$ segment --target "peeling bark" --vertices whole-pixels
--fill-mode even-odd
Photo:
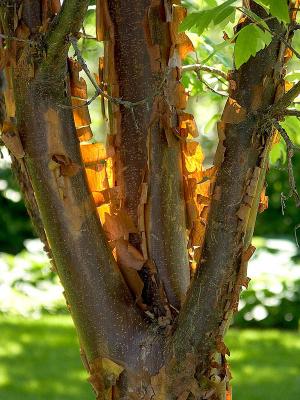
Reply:
[[[55,43],[49,38],[50,61],[54,53],[59,51],[58,45],[62,43],[61,54],[54,64],[49,61],[47,51],[40,53],[38,48],[32,48],[27,44],[17,44],[13,75],[16,109],[17,131],[22,143],[25,154],[23,161],[32,185],[43,224],[58,273],[65,290],[65,295],[88,361],[92,367],[99,357],[108,357],[131,370],[142,371],[144,367],[150,370],[159,362],[159,357],[149,363],[151,356],[144,358],[161,344],[147,324],[133,303],[132,298],[116,265],[102,229],[93,199],[88,187],[86,176],[82,161],[67,88],[66,73],[67,48],[64,27],[61,40],[55,35]],[[76,9],[81,12],[69,27],[71,32],[78,29],[85,12],[87,2],[79,1],[72,9],[72,2],[65,2],[62,11],[66,13],[68,4],[72,12]],[[30,8],[30,12],[26,13],[26,3],[23,4],[22,13],[25,13],[30,31],[29,37],[35,33],[38,18],[42,17],[36,0],[37,8]],[[56,18],[64,22],[63,13]]]
[[[89,1],[71,0],[63,2],[35,0],[11,1],[16,7],[0,6],[1,29],[8,35],[30,40],[24,43],[7,40],[3,58],[8,88],[5,94],[6,111],[1,112],[2,137],[12,154],[13,162],[29,211],[64,286],[66,299],[76,326],[82,348],[81,355],[98,399],[186,400],[195,399],[225,400],[230,393],[230,374],[226,359],[229,352],[223,340],[226,330],[237,307],[241,287],[248,284],[247,263],[254,251],[251,241],[257,212],[267,207],[264,184],[269,152],[275,135],[264,115],[270,105],[279,104],[284,92],[284,65],[287,60],[286,47],[277,38],[239,69],[229,73],[229,96],[218,129],[220,142],[216,154],[214,167],[204,171],[202,150],[195,141],[197,130],[193,116],[184,112],[187,97],[180,81],[181,61],[193,48],[186,35],[177,31],[186,13],[179,1],[145,0],[141,1],[103,0],[97,2],[97,39],[105,41],[105,56],[99,67],[99,84],[114,98],[121,98],[123,102],[102,103],[109,111],[111,132],[107,145],[79,143],[92,137],[89,112],[85,102],[87,98],[86,84],[79,74],[81,67],[79,62],[67,58],[70,34],[76,36]],[[276,19],[269,19],[269,26],[289,42],[291,36]],[[253,1],[246,0],[243,5],[264,18],[265,11]],[[236,29],[250,22],[244,17]]]
[[[175,370],[171,359],[167,373],[174,376],[172,388],[181,377],[185,375],[187,362],[194,354],[194,368],[201,388],[210,387],[217,393],[215,386],[215,376],[218,382],[225,382],[220,394],[211,398],[224,399],[225,391],[229,381],[225,356],[228,351],[223,342],[224,335],[236,310],[241,286],[247,286],[246,264],[253,252],[250,245],[260,197],[264,182],[269,151],[273,137],[271,125],[265,123],[264,114],[266,108],[276,102],[277,96],[283,93],[282,88],[284,81],[285,46],[281,44],[280,40],[275,38],[267,48],[261,51],[238,70],[232,71],[228,79],[231,83],[228,100],[218,127],[220,142],[216,155],[215,164],[218,168],[213,199],[200,262],[177,323],[177,328],[171,340],[171,349],[178,364]],[[263,9],[254,2],[250,2],[248,7],[258,15],[265,16]],[[288,36],[281,25],[275,20],[269,24],[276,32]]]
[[[189,283],[189,269],[187,251],[185,212],[181,166],[180,141],[172,137],[172,129],[177,123],[177,110],[182,104],[175,104],[186,95],[178,93],[175,103],[169,90],[176,90],[179,84],[179,73],[176,69],[178,61],[173,62],[174,66],[169,67],[171,50],[173,45],[170,31],[172,10],[171,6],[160,1],[140,1],[134,2],[114,1],[100,2],[98,37],[106,39],[105,63],[106,77],[112,95],[133,102],[148,99],[137,107],[131,108],[112,106],[112,132],[115,136],[116,163],[115,167],[116,185],[120,187],[122,195],[122,205],[131,217],[135,225],[138,229],[138,233],[132,232],[131,243],[143,251],[144,257],[149,259],[156,269],[170,304],[179,310]],[[142,188],[147,186],[147,203],[141,203]],[[162,100],[163,92],[169,101],[169,105]],[[145,299],[146,304],[152,303],[152,299]],[[149,282],[146,278],[144,285],[149,287]]]

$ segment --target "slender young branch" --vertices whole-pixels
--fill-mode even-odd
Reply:
[[[94,87],[95,89],[95,93],[93,97],[89,100],[88,100],[86,104],[79,106],[80,107],[85,106],[89,104],[100,95],[102,96],[112,103],[119,105],[122,105],[127,108],[131,108],[136,104],[122,99],[113,97],[106,93],[98,84],[94,78],[87,65],[81,53],[77,43],[77,39],[73,36],[69,36],[70,43],[71,43],[75,53],[77,60],[90,81]]]
[[[274,119],[272,120],[273,125],[278,131],[286,143],[287,151],[288,176],[290,189],[289,193],[286,197],[283,193],[281,196],[283,209],[284,211],[285,205],[285,201],[290,198],[294,197],[297,207],[300,207],[300,197],[296,185],[294,174],[292,161],[294,154],[294,150],[300,150],[297,146],[294,145],[284,128],[279,124],[279,122]]]
[[[65,0],[59,13],[54,19],[45,38],[45,42],[47,49],[47,57],[46,64],[55,64],[55,58],[61,58],[61,54],[66,52],[69,46],[68,35],[75,35],[78,33],[88,7],[89,0]]]
[[[216,90],[207,83],[201,76],[200,70],[195,70],[198,80],[204,84],[206,88],[212,92],[213,93],[218,95],[219,96],[224,97],[228,97],[228,93],[220,92]]]
[[[286,110],[294,100],[300,93],[300,80],[272,106],[270,108],[269,114],[271,118],[275,117],[276,116],[281,115],[286,113]]]
[[[300,110],[292,109],[287,109],[286,111],[285,109],[284,115],[287,116],[293,116],[300,117]]]
[[[300,24],[296,24],[292,26],[292,30],[295,31],[299,30],[300,28]]]
[[[34,45],[38,42],[32,40],[19,38],[14,36],[7,35],[0,33],[0,38],[8,40],[12,40],[25,43],[29,43],[33,45]]]
[[[227,73],[224,72],[216,68],[201,64],[192,64],[190,65],[186,65],[181,68],[182,70],[182,72],[197,71],[203,71],[208,72],[214,75],[220,76],[221,77],[227,81],[228,79]]]
[[[298,248],[300,247],[298,237],[297,232],[300,228],[300,224],[297,224],[294,229],[294,233],[296,244]]]
[[[100,87],[94,78],[88,67],[86,62],[82,55],[78,45],[76,37],[70,35],[69,40],[74,50],[77,60],[90,81],[95,89],[95,94],[88,101],[81,105],[73,107],[71,108],[73,109],[85,107],[91,104],[99,95],[106,99],[110,102],[117,105],[122,106],[128,109],[132,109],[135,107],[144,105],[151,101],[158,95],[162,92],[168,75],[170,70],[167,68],[162,80],[156,91],[153,96],[147,97],[143,99],[133,102],[116,97],[111,96]],[[66,106],[61,106],[64,108]]]

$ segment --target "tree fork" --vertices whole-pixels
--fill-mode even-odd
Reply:
[[[130,243],[149,263],[139,273],[152,294],[143,296],[146,305],[136,300],[142,310],[148,312],[150,323],[134,303],[132,296],[120,273],[123,266],[117,250],[117,263],[106,240],[116,247],[106,220],[102,231],[95,204],[88,186],[84,163],[79,148],[71,107],[72,83],[70,89],[66,83],[66,65],[69,35],[76,36],[87,7],[87,0],[65,0],[60,11],[50,12],[51,22],[42,39],[37,31],[47,13],[41,6],[47,2],[24,0],[19,29],[14,28],[14,7],[8,14],[4,6],[0,7],[1,22],[7,36],[35,38],[35,46],[7,41],[7,50],[15,56],[14,75],[14,90],[17,109],[17,128],[25,153],[23,161],[32,185],[42,221],[84,351],[83,358],[98,399],[199,399],[224,400],[228,387],[229,373],[225,357],[229,352],[222,340],[232,316],[236,309],[241,286],[247,284],[246,265],[253,251],[250,244],[265,177],[268,153],[273,138],[262,112],[274,103],[279,104],[283,86],[283,65],[285,61],[285,47],[276,36],[270,45],[229,76],[230,93],[219,127],[220,142],[213,168],[208,171],[198,171],[203,158],[200,149],[189,141],[196,135],[192,117],[184,112],[186,101],[184,90],[180,82],[180,61],[192,47],[186,36],[178,33],[178,26],[185,13],[179,2],[153,0],[132,2],[104,0],[97,5],[97,36],[99,40],[105,39],[106,75],[110,94],[131,102],[143,100],[138,107],[110,104],[115,151],[114,185],[121,190],[121,207],[111,204],[112,215],[119,216],[125,211]],[[190,255],[199,263],[184,303],[185,294],[189,283],[186,228],[190,231],[189,246]],[[202,178],[209,178],[213,192],[196,192]],[[266,14],[255,2],[247,0],[244,5],[262,17]],[[267,21],[280,36],[285,33],[282,26],[275,19]],[[170,330],[174,316],[179,310],[179,316]],[[195,195],[201,199],[200,204],[195,205]],[[170,315],[168,306],[178,310]],[[128,215],[135,226],[128,223]],[[153,314],[155,307],[162,308]],[[165,303],[165,292],[169,303]],[[246,18],[241,25],[249,22]]]

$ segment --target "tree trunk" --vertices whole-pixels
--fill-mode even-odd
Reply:
[[[166,12],[171,15],[171,6],[157,1],[135,1],[130,3],[122,1],[100,1],[99,12],[105,15],[104,29],[106,33],[105,48],[105,80],[109,85],[112,96],[126,99],[132,103],[145,99],[141,104],[135,107],[113,106],[112,115],[111,132],[114,136],[116,155],[115,173],[116,177],[116,184],[122,192],[121,207],[129,214],[138,233],[131,232],[130,242],[142,251],[145,258],[151,260],[151,264],[158,273],[168,300],[174,308],[179,309],[189,284],[189,267],[186,249],[187,245],[181,159],[180,142],[173,137],[172,129],[177,123],[177,99],[167,94],[169,105],[163,96],[169,88],[175,89],[181,86],[175,62],[173,67],[167,67],[171,60],[172,42],[169,25],[173,22],[167,20]],[[147,202],[142,204],[144,193],[147,192]],[[151,306],[151,299],[145,299],[146,303]],[[144,273],[144,279],[148,279],[149,273]]]
[[[82,347],[82,356],[98,399],[198,399],[223,400],[230,391],[224,336],[237,306],[241,287],[247,285],[247,263],[254,250],[251,242],[257,211],[265,208],[264,184],[269,152],[273,139],[272,123],[265,117],[284,92],[284,64],[286,60],[286,46],[280,38],[290,41],[290,35],[276,19],[268,20],[269,27],[276,33],[272,43],[239,69],[229,72],[229,97],[218,127],[220,141],[213,168],[203,170],[201,149],[195,140],[197,133],[193,117],[185,112],[187,97],[180,81],[181,61],[193,48],[186,35],[177,31],[186,13],[179,1],[159,0],[102,0],[97,2],[97,39],[105,41],[104,73],[100,60],[99,84],[107,93],[111,132],[106,150],[97,144],[78,143],[90,137],[89,116],[85,105],[86,87],[79,75],[80,64],[67,58],[70,36],[77,36],[89,1],[66,0],[60,10],[59,1],[12,1],[0,6],[1,30],[6,36],[19,39],[6,39],[2,54],[5,60],[7,82],[14,81],[6,90],[6,116],[2,127],[29,210],[61,280]],[[245,1],[244,6],[262,17],[266,16],[265,11],[253,1]],[[244,17],[237,29],[250,22]],[[8,100],[13,91],[15,101]]]

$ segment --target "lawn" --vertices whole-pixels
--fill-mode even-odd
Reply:
[[[90,400],[94,399],[90,386],[86,381],[87,375],[82,367],[78,351],[76,336],[70,318],[66,316],[51,316],[36,320],[27,320],[19,318],[5,317],[0,317],[0,400]],[[285,332],[273,330],[262,331],[254,330],[231,330],[226,341],[232,352],[231,362],[233,377],[233,400],[287,400],[300,398],[300,334],[295,332]]]

